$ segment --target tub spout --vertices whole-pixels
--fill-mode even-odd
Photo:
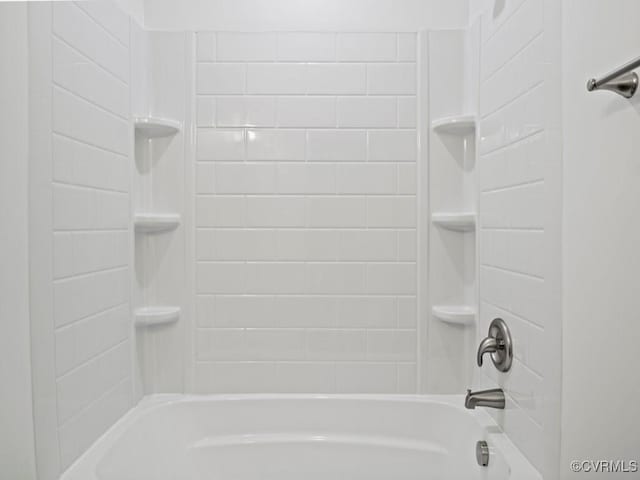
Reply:
[[[470,409],[474,409],[478,406],[500,409],[505,409],[505,396],[503,390],[499,388],[473,392],[471,390],[467,390],[467,394],[465,400],[465,408]]]

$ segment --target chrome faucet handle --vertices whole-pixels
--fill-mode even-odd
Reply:
[[[499,347],[498,343],[496,339],[491,337],[486,337],[488,338],[483,339],[480,344],[477,353],[477,365],[482,368],[483,364],[483,357],[485,353],[493,353],[498,351]]]
[[[491,322],[487,337],[481,341],[477,353],[477,365],[482,368],[483,362],[483,357],[485,353],[490,353],[492,361],[497,369],[502,372],[506,372],[510,370],[513,359],[513,344],[509,329],[504,320],[497,318]]]

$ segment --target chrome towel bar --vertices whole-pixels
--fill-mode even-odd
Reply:
[[[599,79],[592,78],[587,83],[587,90],[591,92],[597,90],[608,90],[616,93],[626,98],[630,98],[634,96],[638,87],[639,79],[638,75],[631,71],[640,66],[640,57],[625,64]]]

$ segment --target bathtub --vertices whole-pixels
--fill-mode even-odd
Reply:
[[[461,396],[329,395],[257,395],[165,396],[148,396],[107,432],[62,476],[62,480],[381,480],[541,480],[540,476],[498,428],[486,411],[465,411]],[[474,448],[478,440],[486,440],[490,448],[489,467],[478,466]]]

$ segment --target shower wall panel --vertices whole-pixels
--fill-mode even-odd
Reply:
[[[195,262],[194,391],[203,392],[414,392],[416,388],[417,337],[416,332],[416,173],[417,150],[416,121],[416,35],[412,33],[232,33],[201,32],[197,34],[196,90],[197,136],[195,175]]]
[[[130,207],[129,196],[131,135],[129,103],[129,18],[107,2],[83,3],[53,2],[29,6],[31,54],[30,88],[31,156],[31,294],[34,401],[39,473],[42,479],[55,478],[132,406],[131,320],[129,301]]]
[[[513,368],[508,374],[501,374],[490,364],[485,363],[482,376],[488,385],[503,387],[507,395],[507,413],[495,416],[516,445],[540,471],[550,478],[557,478],[559,444],[560,346],[561,319],[559,298],[562,153],[560,125],[560,15],[558,2],[509,0],[499,8],[487,9],[483,15],[483,36],[481,52],[479,175],[480,199],[480,320],[479,338],[484,337],[493,318],[503,318],[511,329],[516,347]]]

